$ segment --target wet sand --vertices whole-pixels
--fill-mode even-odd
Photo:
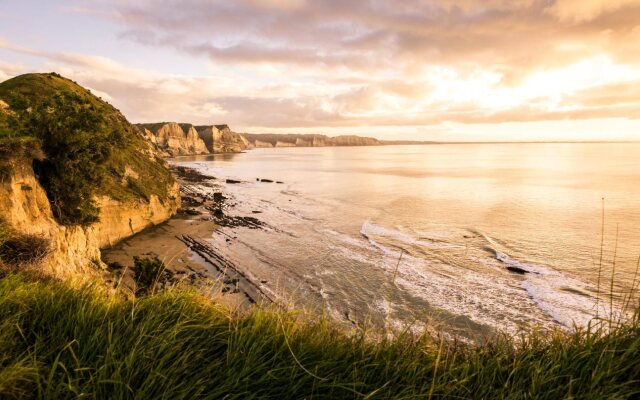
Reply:
[[[220,240],[212,241],[213,234],[221,226],[260,229],[262,223],[254,216],[239,216],[228,213],[235,205],[224,191],[224,185],[212,177],[204,176],[193,170],[181,167],[172,167],[172,172],[181,185],[182,207],[174,217],[163,223],[149,228],[102,251],[102,259],[113,272],[125,274],[120,284],[130,288],[135,286],[132,270],[135,257],[143,257],[156,258],[164,263],[167,270],[171,272],[175,282],[182,281],[208,285],[221,291],[229,304],[236,306],[247,306],[254,303],[272,303],[270,296],[261,289],[259,282],[255,282],[239,267],[219,254],[215,246],[220,244]],[[236,238],[226,233],[224,243],[228,244]]]

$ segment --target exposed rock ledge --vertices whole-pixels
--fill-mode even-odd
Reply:
[[[110,246],[123,239],[148,227],[164,221],[175,214],[180,205],[179,185],[175,182],[169,191],[169,197],[163,202],[153,194],[148,203],[141,200],[129,203],[120,203],[106,196],[97,199],[101,209],[98,222],[86,227],[78,226],[65,226],[58,224],[54,217],[46,194],[35,176],[29,159],[12,160],[12,173],[0,178],[0,217],[20,233],[37,235],[50,240],[52,253],[44,260],[43,272],[60,278],[90,272],[92,264],[100,264],[100,249]]]

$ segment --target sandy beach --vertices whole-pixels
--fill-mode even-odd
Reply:
[[[229,304],[243,307],[255,303],[269,303],[273,301],[271,296],[261,288],[261,284],[231,261],[221,256],[215,247],[226,245],[235,239],[233,235],[221,231],[219,227],[247,227],[251,229],[260,229],[261,221],[253,216],[239,216],[232,213],[235,203],[225,191],[225,185],[238,183],[232,180],[220,181],[213,177],[203,175],[192,169],[173,166],[171,170],[181,185],[182,207],[174,217],[163,223],[149,228],[103,251],[102,258],[113,272],[121,271],[124,275],[120,284],[131,288],[135,285],[131,268],[134,262],[134,257],[146,257],[161,260],[176,282],[187,280],[191,283],[204,283],[221,291]]]

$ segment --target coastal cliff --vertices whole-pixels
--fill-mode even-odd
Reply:
[[[255,148],[273,148],[274,146],[273,144],[269,142],[265,142],[260,140],[255,140],[253,143]]]
[[[254,147],[243,135],[232,131],[228,125],[208,125],[196,126],[186,123],[179,124],[174,122],[161,122],[163,123],[136,124],[142,131],[145,138],[153,144],[167,156],[172,157],[176,156],[224,153],[238,153]]]
[[[50,245],[50,252],[43,262],[44,272],[58,277],[66,277],[79,273],[89,273],[100,261],[100,249],[108,247],[148,227],[162,222],[174,215],[179,205],[179,188],[176,183],[169,188],[171,199],[163,201],[156,195],[152,195],[148,202],[142,201],[123,202],[113,199],[108,196],[100,196],[97,200],[99,210],[99,221],[87,226],[75,225],[70,226],[62,225],[55,220],[46,192],[40,184],[31,166],[33,160],[27,154],[25,149],[10,156],[3,154],[4,164],[11,163],[11,172],[0,178],[0,219],[21,234],[34,235],[46,239]]]
[[[200,138],[205,142],[207,148],[210,153],[238,153],[246,150],[252,147],[249,141],[241,134],[232,131],[228,125],[213,125],[209,126],[195,126]]]
[[[331,137],[325,135],[303,134],[244,134],[248,141],[256,148],[263,147],[320,147],[343,146],[375,146],[385,144],[375,138],[350,135]]]
[[[158,149],[165,152],[170,156],[209,154],[210,152],[194,127],[187,124],[179,124],[172,121],[167,123],[151,124],[138,124],[137,126],[142,129],[146,138],[158,147]]]
[[[100,251],[150,226],[163,222],[176,213],[180,205],[179,187],[158,153],[143,138],[144,133],[127,122],[121,113],[80,86],[56,74],[28,74],[0,83],[0,97],[6,106],[0,116],[0,225],[20,235],[30,235],[48,243],[38,267],[42,274],[60,277],[79,276],[100,270]]]

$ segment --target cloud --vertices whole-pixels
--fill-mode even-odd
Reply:
[[[21,64],[16,64],[7,62],[0,60],[0,81],[3,81],[21,73],[25,72],[25,66]]]
[[[553,5],[548,8],[548,12],[560,20],[565,21],[579,22],[586,21],[590,21],[604,14],[612,12],[630,6],[640,7],[640,0],[556,0]]]
[[[175,54],[206,66],[207,74],[197,75],[160,73],[150,65],[135,68],[108,57],[67,52],[51,52],[0,42],[1,48],[43,59],[43,68],[59,70],[110,99],[134,121],[177,120],[200,123],[227,122],[241,129],[255,127],[267,130],[312,129],[342,129],[368,127],[440,126],[445,123],[466,124],[500,124],[510,121],[550,121],[593,118],[634,118],[640,111],[640,100],[636,90],[640,77],[640,0],[583,1],[571,0],[377,0],[354,2],[339,0],[233,0],[120,0],[113,2],[97,0],[70,9],[87,17],[105,20],[117,26],[115,37],[149,50],[162,49],[162,54]]]

